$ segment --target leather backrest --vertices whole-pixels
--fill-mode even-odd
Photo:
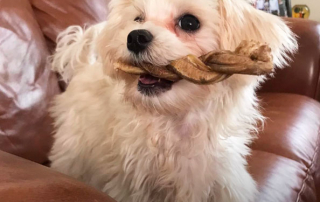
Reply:
[[[285,18],[286,20],[293,31],[297,36],[298,38],[299,49],[297,53],[292,56],[292,60],[286,68],[277,70],[274,78],[270,78],[262,87],[261,91],[264,92],[292,93],[297,94],[304,95],[315,99],[320,100],[320,85],[319,81],[320,69],[320,23],[313,21],[302,19]]]
[[[58,34],[69,26],[74,25],[78,25],[83,27],[87,27],[98,22],[105,21],[107,16],[107,4],[109,0],[83,0],[79,1],[71,0],[58,0],[54,1],[50,0],[30,0],[34,10],[35,16],[44,35],[51,51],[54,49],[56,39]]]
[[[51,147],[52,141],[52,120],[48,115],[48,109],[53,96],[60,92],[57,83],[57,78],[50,70],[47,60],[49,53],[43,34],[34,15],[32,7],[29,1],[23,0],[1,0],[0,3],[0,149],[5,151],[43,164],[47,159],[47,155]]]
[[[68,27],[74,25],[78,25],[82,27],[88,27],[99,22],[106,20],[107,16],[107,7],[109,0],[83,0],[79,1],[69,0],[30,0],[34,11],[35,17],[41,29],[46,40],[47,45],[49,50],[52,55],[54,51],[56,44],[56,40],[59,33],[64,30]],[[58,82],[61,90],[64,91],[66,87],[66,83],[60,79]],[[57,75],[59,79],[60,78],[59,75]]]
[[[48,110],[53,97],[61,92],[58,85],[58,80],[55,74],[50,71],[50,66],[47,62],[47,58],[53,52],[58,33],[70,25],[90,26],[90,25],[106,19],[106,2],[109,0],[83,0],[79,1],[69,0],[58,1],[46,0],[0,0],[0,150],[8,152],[39,163],[46,163],[48,154],[52,145],[53,121],[48,114]]]

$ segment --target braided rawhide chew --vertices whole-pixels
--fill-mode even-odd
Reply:
[[[243,41],[233,52],[229,51],[211,52],[200,57],[199,58],[192,55],[187,56],[172,62],[167,66],[156,67],[150,64],[145,64],[140,67],[133,66],[119,62],[115,63],[115,68],[130,74],[140,75],[145,74],[149,74],[156,77],[172,81],[176,81],[181,79],[185,79],[196,84],[211,84],[219,82],[229,77],[233,74],[262,75],[271,73],[273,70],[273,65],[270,46],[252,41]]]

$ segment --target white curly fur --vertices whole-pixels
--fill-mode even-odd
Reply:
[[[106,21],[97,25],[93,26],[88,29],[84,31],[81,26],[71,26],[59,34],[57,38],[57,45],[55,54],[50,58],[52,66],[52,70],[57,72],[61,75],[63,80],[67,83],[71,80],[75,71],[83,66],[91,65],[97,62],[97,53],[93,50],[95,50],[97,44],[94,43],[94,40],[101,31],[106,25]]]
[[[257,191],[256,184],[246,169],[246,156],[250,154],[248,146],[255,136],[258,121],[263,119],[259,111],[255,90],[264,77],[235,75],[224,81],[210,86],[200,86],[182,80],[174,84],[171,90],[154,97],[142,96],[137,90],[137,76],[129,76],[115,71],[112,64],[117,60],[150,62],[157,65],[162,65],[188,54],[201,55],[209,51],[225,49],[232,50],[243,40],[255,40],[269,44],[272,49],[275,64],[282,68],[286,63],[287,53],[295,51],[297,46],[294,36],[286,24],[279,18],[256,10],[244,0],[112,0],[109,7],[110,13],[107,21],[91,27],[84,31],[79,27],[70,27],[59,36],[57,52],[53,58],[53,68],[62,74],[65,80],[70,81],[66,92],[58,96],[52,109],[56,127],[55,140],[50,157],[54,169],[83,181],[108,194],[120,202],[253,202]],[[139,58],[133,57],[127,49],[126,42],[128,33],[135,29],[148,29],[154,36],[154,40],[149,50]],[[200,31],[192,34],[185,33],[174,25],[174,20],[184,13],[190,13],[198,17],[201,23]],[[146,18],[142,23],[134,22],[135,17],[142,15]]]

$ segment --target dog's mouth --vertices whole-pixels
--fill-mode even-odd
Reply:
[[[144,95],[149,96],[156,96],[167,91],[171,90],[172,86],[175,82],[171,81],[161,78],[155,77],[149,74],[144,74],[139,76],[138,85],[137,87],[139,92]]]

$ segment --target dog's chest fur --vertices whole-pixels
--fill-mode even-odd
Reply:
[[[120,202],[156,202],[160,201],[177,202],[183,201],[196,202],[209,202],[213,200],[213,196],[216,189],[226,186],[226,174],[232,179],[232,175],[244,168],[245,161],[243,157],[249,153],[246,144],[252,139],[249,133],[252,123],[238,122],[230,123],[230,117],[225,116],[230,113],[227,105],[223,111],[221,107],[207,108],[199,108],[178,116],[155,115],[138,113],[127,103],[123,101],[121,93],[123,86],[117,84],[113,86],[104,80],[78,85],[86,79],[74,77],[75,82],[70,84],[67,92],[58,97],[54,111],[58,129],[55,136],[56,140],[51,154],[52,167],[60,171],[83,181],[107,193]],[[259,115],[250,103],[240,102],[249,106],[241,115]]]
[[[172,124],[171,120],[144,119],[140,120],[136,116],[136,120],[129,124],[127,129],[118,129],[113,138],[113,143],[118,145],[116,150],[112,158],[106,159],[106,164],[119,166],[113,173],[109,172],[109,182],[102,189],[113,196],[113,192],[126,187],[128,195],[134,193],[132,201],[165,201],[165,197],[169,201],[180,201],[189,200],[196,196],[201,196],[202,188],[207,187],[209,191],[214,182],[214,165],[212,161],[214,158],[206,149],[209,145],[204,142],[206,138],[199,134],[199,137],[192,137],[195,133],[187,123],[183,124],[179,127],[172,127],[167,125]],[[121,196],[114,197],[121,201],[122,197],[125,201],[130,201],[128,196]],[[202,201],[202,198],[195,198],[190,201]],[[113,188],[118,185],[120,188]],[[124,182],[123,184],[118,182]]]
[[[140,117],[133,113],[126,113],[126,118],[115,118],[107,125],[112,124],[113,128],[105,128],[105,137],[98,141],[104,146],[96,148],[92,155],[97,155],[104,159],[92,166],[85,181],[96,186],[120,201],[165,201],[166,198],[169,201],[206,201],[204,196],[208,196],[215,180],[215,157],[211,151],[215,149],[213,145],[210,145],[209,134],[213,132],[208,126],[199,127],[199,121],[194,118],[177,118],[159,117],[155,118],[149,117]],[[206,194],[200,194],[204,191],[203,187],[207,188]],[[92,181],[94,175],[98,175],[95,181]],[[97,171],[97,167],[101,167],[101,170]],[[134,197],[129,195],[134,193]],[[202,195],[204,198],[198,198]],[[120,189],[122,192],[118,193]]]

